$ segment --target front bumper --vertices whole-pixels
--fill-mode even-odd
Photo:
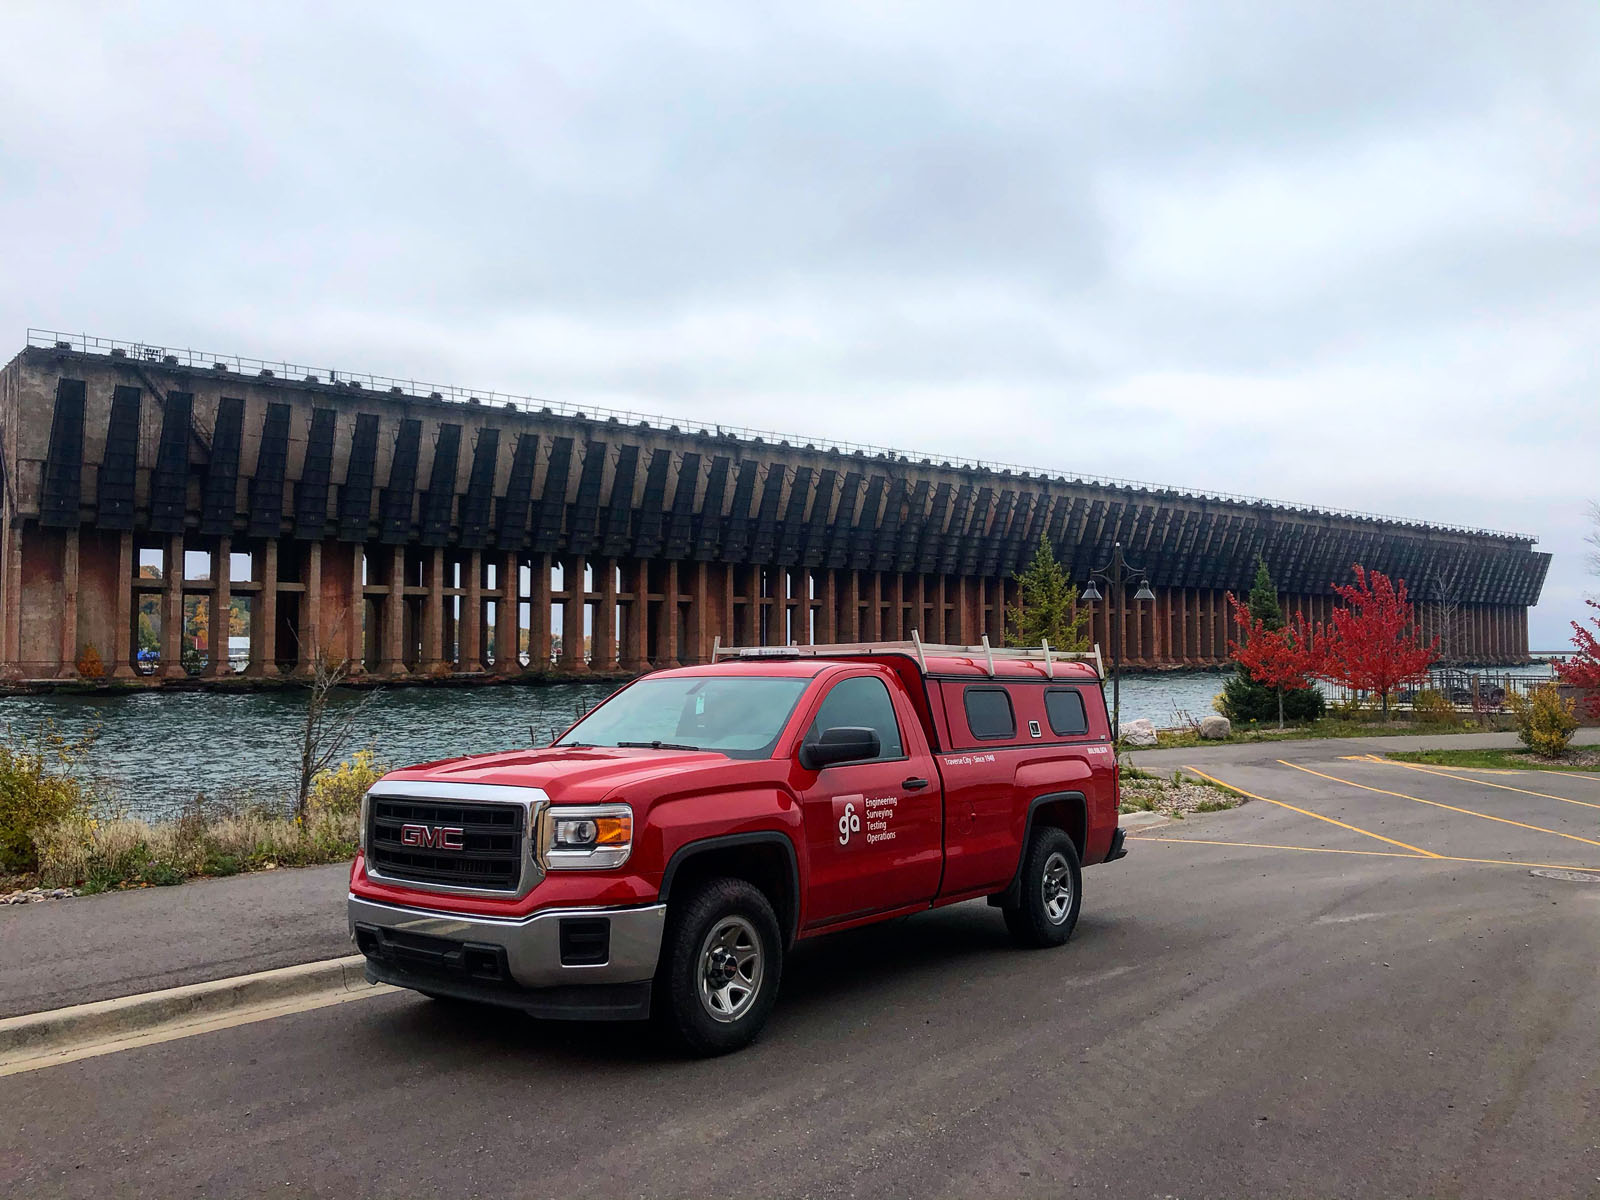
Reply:
[[[582,1008],[584,994],[592,997],[599,1009],[614,1007],[615,997],[642,991],[648,1007],[648,984],[655,974],[665,922],[666,906],[548,909],[515,919],[465,915],[366,900],[351,894],[347,904],[351,937],[368,961],[368,977],[420,990],[489,1001],[537,1012],[549,1007],[543,1000],[555,1001],[561,1009]]]

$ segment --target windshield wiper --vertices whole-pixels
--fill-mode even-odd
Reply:
[[[617,748],[644,748],[689,751],[697,751],[702,748],[696,746],[666,742],[659,740],[654,740],[649,742],[635,741],[621,741],[616,743]]]

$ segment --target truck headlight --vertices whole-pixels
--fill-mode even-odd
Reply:
[[[371,800],[370,793],[363,793],[359,806],[358,829],[358,849],[364,856],[367,850],[368,826]]]
[[[631,852],[633,822],[631,807],[624,803],[592,806],[552,807],[541,824],[540,850],[542,858],[549,869],[601,869],[619,866],[626,862]]]

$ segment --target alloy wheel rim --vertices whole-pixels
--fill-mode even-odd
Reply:
[[[760,938],[752,923],[743,917],[729,915],[717,921],[704,939],[698,961],[697,978],[700,1001],[707,1014],[720,1023],[732,1023],[745,1015],[753,1005],[764,978],[764,957]]]
[[[1069,864],[1063,854],[1054,851],[1045,861],[1042,882],[1042,893],[1046,915],[1053,924],[1061,924],[1066,918],[1072,904],[1072,882]]]

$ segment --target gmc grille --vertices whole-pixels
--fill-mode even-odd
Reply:
[[[373,797],[370,806],[367,856],[371,868],[386,878],[429,886],[463,887],[515,893],[521,884],[524,855],[526,810],[521,805],[382,797]],[[462,831],[462,850],[439,849],[403,844],[400,831],[404,825],[459,827]]]

